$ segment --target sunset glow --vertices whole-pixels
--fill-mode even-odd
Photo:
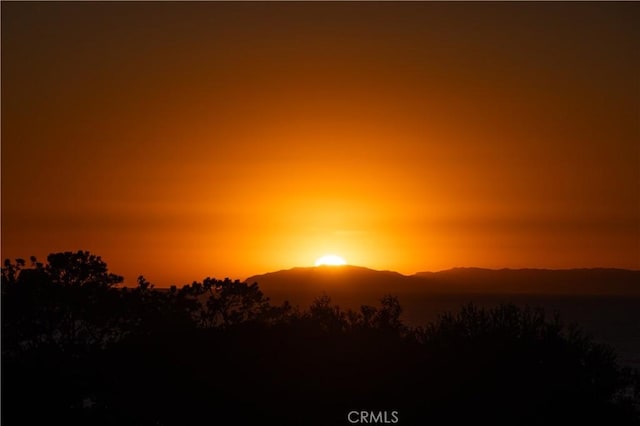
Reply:
[[[334,255],[325,255],[316,260],[315,264],[316,268],[318,266],[336,266],[345,265],[346,261],[342,258],[340,256]]]
[[[2,257],[43,258],[50,252],[83,249],[99,254],[131,284],[141,273],[158,286],[187,283],[205,276],[245,278],[253,274],[304,265],[321,253],[338,252],[353,265],[410,273],[464,266],[499,268],[640,267],[640,149],[638,129],[638,57],[637,7],[623,2],[608,7],[597,2],[578,4],[403,2],[162,2],[5,2],[2,17]]]

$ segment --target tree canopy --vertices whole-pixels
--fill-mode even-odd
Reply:
[[[423,327],[409,327],[403,323],[401,302],[392,295],[385,296],[378,306],[363,306],[355,312],[332,304],[330,296],[321,294],[306,310],[286,303],[274,306],[256,284],[208,277],[180,288],[157,289],[141,275],[134,288],[122,287],[122,277],[111,273],[101,257],[82,251],[50,254],[44,264],[36,259],[5,261],[2,271],[2,301],[3,421],[12,425],[46,421],[67,424],[200,424],[204,421],[223,424],[256,424],[265,420],[284,424],[346,424],[346,413],[353,409],[398,409],[401,424],[469,421],[520,424],[576,423],[599,421],[608,424],[638,424],[640,382],[636,371],[618,366],[612,348],[594,341],[578,328],[565,326],[558,316],[548,317],[543,310],[505,305],[485,310],[470,304]]]

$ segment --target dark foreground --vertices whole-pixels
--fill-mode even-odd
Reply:
[[[364,306],[356,311],[344,311],[321,296],[305,311],[270,304],[256,285],[210,279],[166,292],[155,291],[142,277],[136,289],[118,288],[121,278],[109,273],[103,261],[84,252],[50,255],[47,264],[25,268],[24,262],[6,263],[2,271],[2,424],[237,425],[348,425],[351,411],[365,411],[369,420],[406,425],[452,424],[639,424],[640,382],[636,371],[618,366],[613,350],[538,310],[503,304],[485,309],[466,304],[457,314],[440,316],[425,327],[406,327],[400,320],[401,308],[396,297],[385,297],[377,307]],[[363,423],[360,414],[350,417]]]

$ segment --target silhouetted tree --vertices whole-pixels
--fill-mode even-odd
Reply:
[[[6,310],[3,316],[3,330],[7,331],[11,339],[17,339],[14,349],[23,349],[40,345],[53,345],[62,350],[81,346],[102,345],[117,338],[120,331],[116,325],[119,321],[120,293],[112,287],[122,282],[122,277],[109,273],[106,265],[99,256],[94,256],[87,252],[79,251],[50,254],[46,265],[39,264],[35,258],[31,256],[32,268],[26,268],[24,259],[16,259],[15,264],[6,259],[2,273],[3,278],[2,289],[3,298],[12,303],[2,303]]]
[[[210,278],[206,278],[202,285],[206,291],[207,297],[205,305],[200,318],[201,325],[205,327],[236,325],[248,321],[253,321],[259,318],[265,313],[268,308],[269,304],[268,300],[259,289],[256,283],[250,285],[239,281],[232,281],[228,278],[222,281],[214,280]]]
[[[122,283],[123,279],[122,277],[108,272],[107,266],[100,256],[93,255],[86,251],[78,251],[76,252],[67,252],[50,254],[47,259],[47,264],[44,269],[54,284],[58,284],[66,286],[77,286],[110,287]]]
[[[403,324],[401,319],[402,309],[397,297],[392,295],[385,295],[380,301],[380,308],[363,304],[358,312],[350,310],[346,312],[346,317],[349,328],[355,331],[373,332],[380,333],[389,333],[403,338],[409,329]]]
[[[344,331],[347,325],[347,313],[343,311],[336,305],[332,306],[331,303],[331,299],[328,295],[324,294],[323,295],[315,299],[309,308],[308,314],[304,316],[310,322],[329,332],[337,332]]]

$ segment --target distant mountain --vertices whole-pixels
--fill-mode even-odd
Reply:
[[[640,271],[605,268],[579,269],[562,269],[558,270],[544,269],[503,269],[497,270],[477,268],[456,268],[438,272],[421,272],[413,276],[425,282],[429,288],[462,292],[522,294],[589,295],[631,295],[640,296]]]
[[[296,268],[249,277],[246,281],[250,283],[257,282],[265,294],[277,303],[286,300],[304,307],[324,293],[346,305],[375,304],[384,294],[394,294],[405,300],[409,297],[433,294],[510,294],[559,295],[608,295],[640,297],[640,271],[601,268],[556,270],[538,269],[506,269],[496,270],[476,268],[458,268],[437,272],[422,272],[409,276],[390,271],[379,271],[357,266],[324,266]]]
[[[335,299],[343,300],[353,298],[358,300],[362,303],[375,304],[383,295],[391,293],[395,294],[410,285],[410,277],[391,271],[379,271],[357,266],[337,266],[301,267],[253,276],[245,281],[251,283],[257,282],[264,293],[277,303],[286,299],[303,306],[310,304],[316,297],[326,294]]]

